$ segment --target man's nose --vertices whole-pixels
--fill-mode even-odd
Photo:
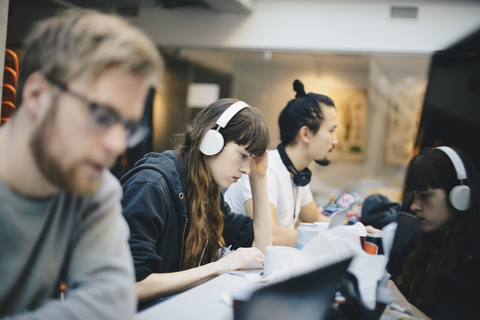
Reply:
[[[338,144],[338,141],[336,133],[334,133],[333,142],[332,140],[332,145],[335,146]]]
[[[107,130],[102,134],[102,145],[105,150],[110,154],[117,156],[123,153],[126,149],[126,139],[127,133],[125,128],[122,123],[118,123]]]

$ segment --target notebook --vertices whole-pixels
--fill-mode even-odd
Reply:
[[[344,275],[345,275],[352,258],[349,258],[330,265],[295,277],[290,278],[284,281],[275,283],[257,290],[251,295],[250,299],[239,305],[234,305],[234,320],[262,320],[293,319],[297,320],[324,319],[327,315],[334,302],[335,295]]]

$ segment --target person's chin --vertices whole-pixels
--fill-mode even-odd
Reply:
[[[93,174],[88,175],[84,175],[75,179],[74,177],[69,185],[68,191],[74,194],[84,196],[89,196],[95,194],[98,190],[100,186],[101,179],[101,175]]]
[[[99,183],[98,181],[96,182],[91,182],[87,184],[83,184],[78,186],[75,186],[72,191],[73,194],[84,196],[90,196],[94,194],[98,191],[99,187]]]
[[[320,160],[315,160],[315,162],[319,165],[323,166],[327,166],[329,165],[331,161],[328,159],[322,159]]]
[[[436,230],[436,227],[429,224],[424,221],[423,221],[419,223],[420,227],[420,228],[423,232],[428,233],[432,232]]]

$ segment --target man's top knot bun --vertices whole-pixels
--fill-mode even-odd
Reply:
[[[304,86],[302,82],[300,80],[296,79],[293,83],[293,87],[295,92],[296,92],[295,98],[299,98],[305,96],[306,94],[304,90]]]

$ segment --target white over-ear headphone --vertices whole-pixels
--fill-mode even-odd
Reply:
[[[247,107],[251,107],[243,101],[238,101],[225,110],[216,122],[217,126],[216,130],[210,129],[205,135],[202,140],[200,147],[200,151],[204,154],[208,156],[212,156],[219,153],[223,149],[224,145],[224,139],[222,135],[219,131],[221,128],[225,128],[228,123],[238,112]]]
[[[467,185],[463,185],[462,181],[467,178],[466,170],[462,161],[458,154],[452,149],[449,147],[443,146],[435,148],[444,152],[449,157],[455,168],[457,175],[458,180],[460,181],[460,185],[455,186],[451,191],[449,195],[449,200],[452,206],[456,209],[460,211],[467,211],[470,207],[470,189]]]

